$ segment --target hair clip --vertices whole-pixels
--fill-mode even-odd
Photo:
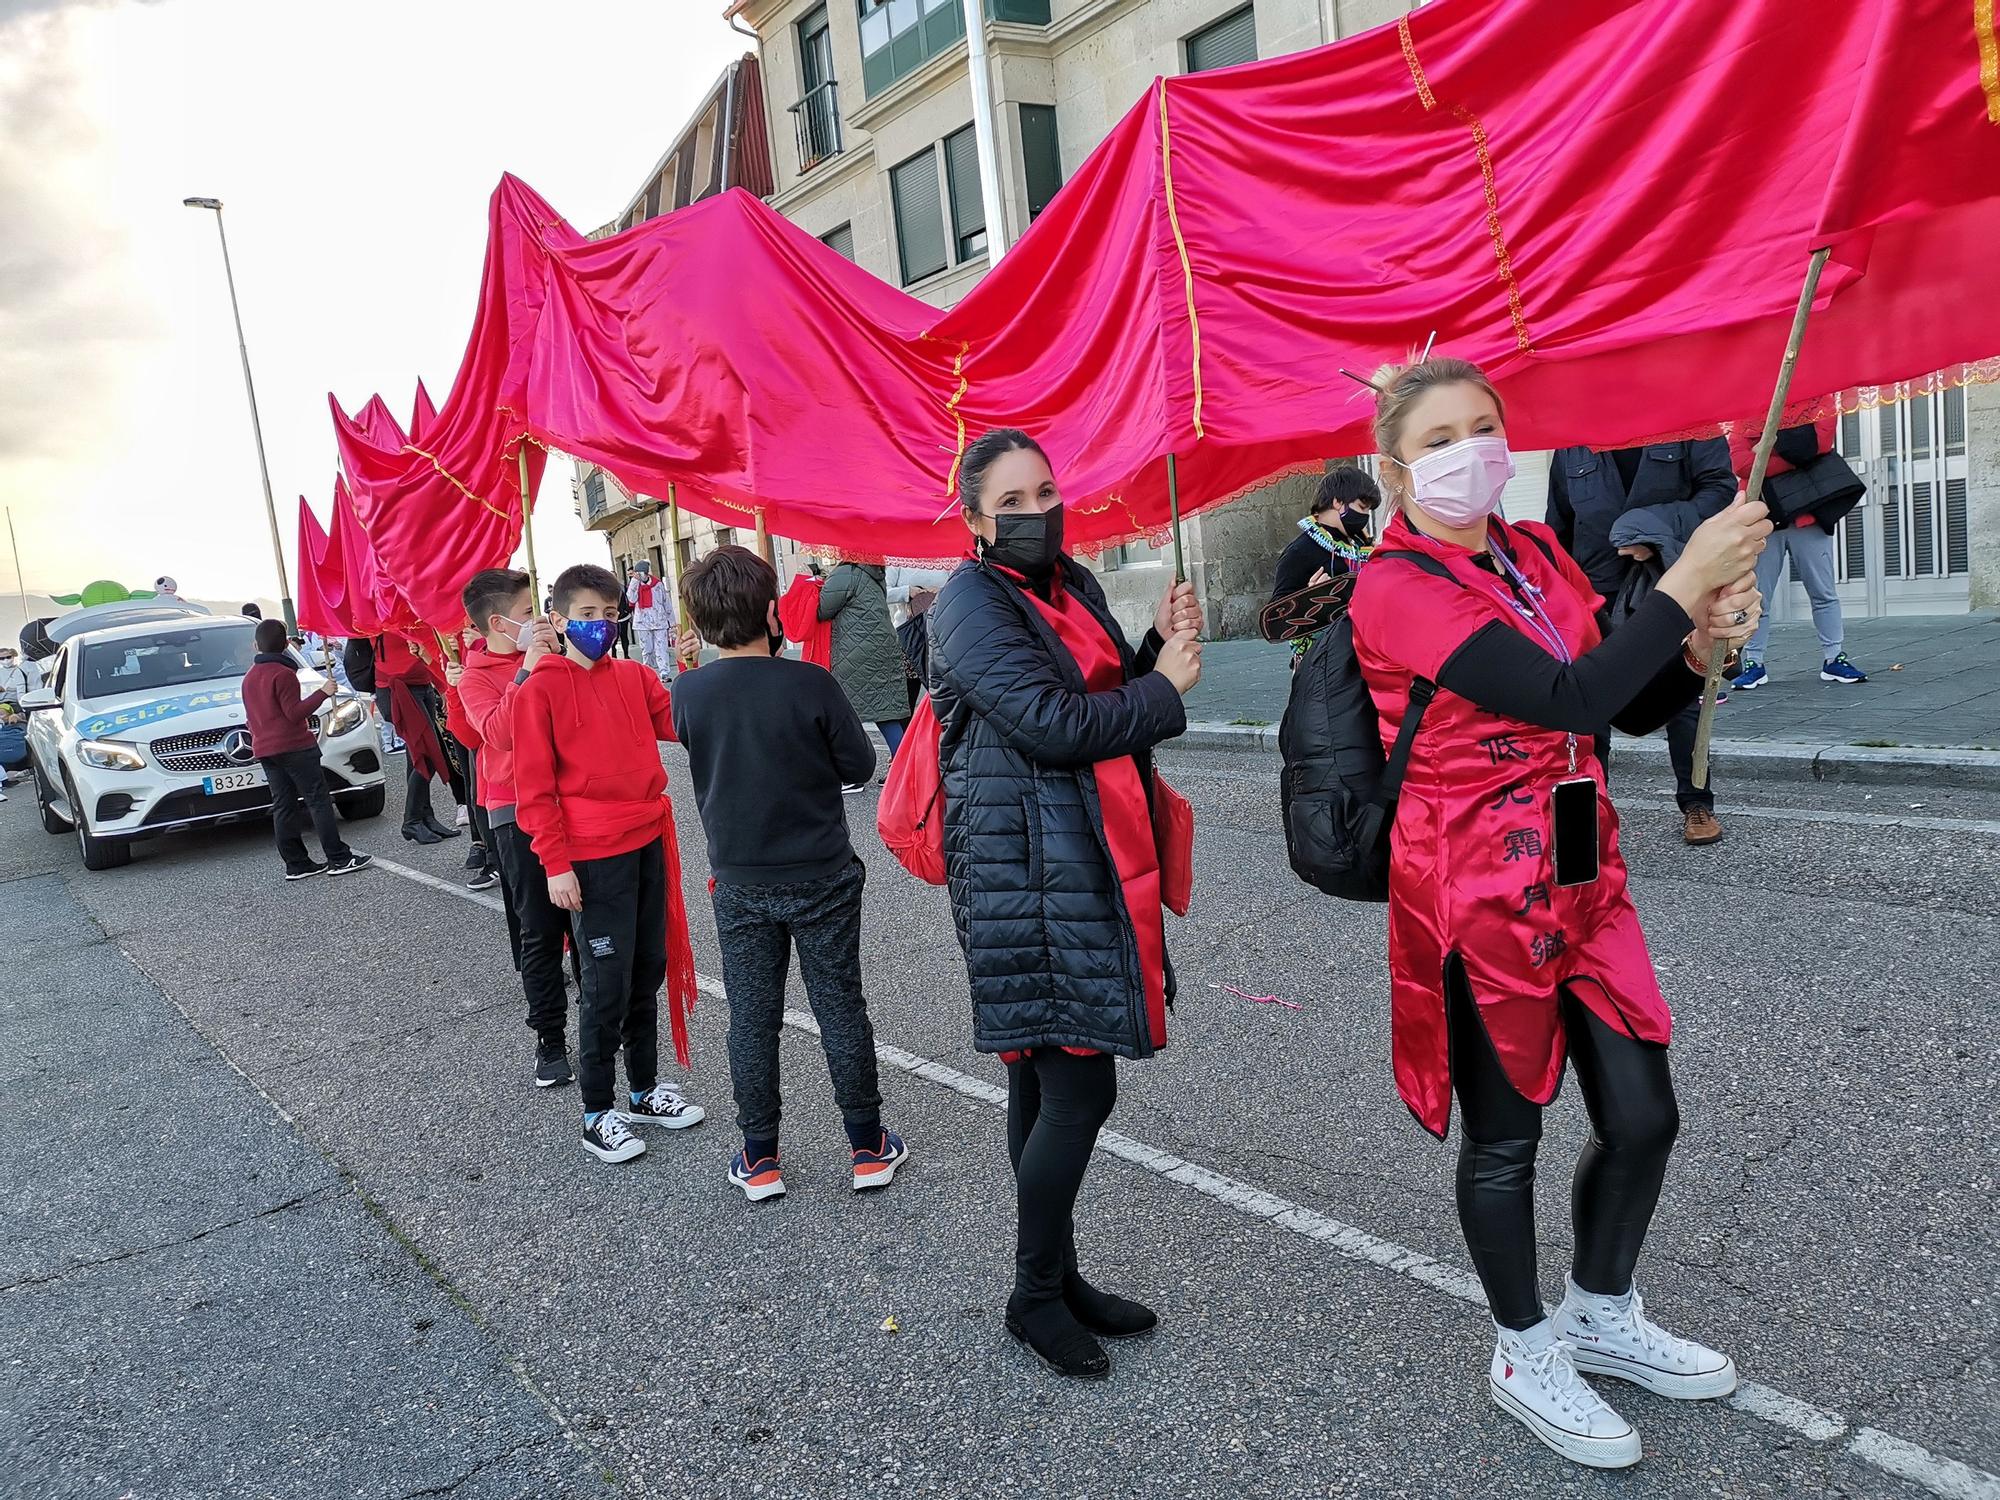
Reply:
[[[1374,382],[1343,367],[1337,367],[1339,373],[1354,381],[1379,395],[1383,393],[1383,388]]]

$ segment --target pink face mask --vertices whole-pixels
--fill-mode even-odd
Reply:
[[[1482,434],[1426,454],[1414,463],[1401,465],[1411,473],[1413,501],[1439,523],[1454,528],[1469,527],[1498,510],[1504,489],[1517,470],[1504,436]]]

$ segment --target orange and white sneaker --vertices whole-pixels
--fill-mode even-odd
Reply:
[[[747,1150],[740,1150],[733,1159],[728,1170],[728,1180],[742,1190],[748,1200],[754,1202],[785,1195],[786,1187],[782,1178],[778,1159],[774,1156],[764,1157],[753,1163],[747,1159]]]
[[[885,1187],[891,1182],[898,1167],[908,1159],[910,1153],[904,1141],[893,1132],[883,1129],[879,1146],[873,1150],[854,1149],[852,1153],[853,1187],[857,1191]]]

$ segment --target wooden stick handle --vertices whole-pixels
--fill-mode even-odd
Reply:
[[[1798,302],[1773,395],[1755,451],[1745,490],[1746,499],[1753,503],[1761,500],[1767,469],[1780,426],[1817,287],[1830,254],[1830,246],[1813,252]],[[1709,786],[1710,747],[1719,688],[1729,648],[1720,640],[1713,645],[1702,694],[1693,751],[1692,783],[1699,790]]]
[[[530,576],[531,606],[539,614],[543,597],[540,581],[532,527],[528,447],[528,441],[524,433],[518,451],[520,496],[522,512],[521,541],[526,553],[527,570]]]

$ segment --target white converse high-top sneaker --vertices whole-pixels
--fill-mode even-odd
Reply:
[[[1575,1346],[1574,1364],[1583,1373],[1616,1376],[1659,1395],[1676,1399],[1709,1399],[1729,1395],[1737,1386],[1737,1372],[1730,1357],[1689,1340],[1670,1335],[1646,1318],[1636,1288],[1624,1298],[1611,1298],[1583,1291],[1571,1280],[1553,1321],[1558,1338]]]
[[[1501,1328],[1490,1370],[1490,1384],[1495,1403],[1516,1418],[1552,1450],[1580,1464],[1601,1468],[1622,1468],[1636,1464],[1641,1458],[1641,1441],[1635,1429],[1580,1378],[1572,1361],[1571,1346],[1557,1337],[1551,1324],[1546,1321],[1522,1332]]]

